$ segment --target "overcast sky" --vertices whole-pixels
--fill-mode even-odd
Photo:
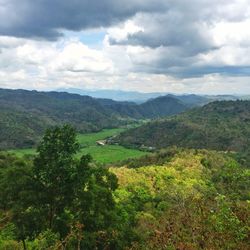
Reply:
[[[46,90],[61,88],[106,89],[133,90],[144,92],[162,91],[176,93],[229,94],[250,94],[250,0],[0,0],[0,87],[7,88],[20,88]]]

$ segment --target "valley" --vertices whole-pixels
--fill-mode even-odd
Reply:
[[[176,98],[169,96],[160,97],[149,100],[141,104],[137,104],[132,102],[119,102],[108,99],[98,99],[87,96],[82,96],[75,94],[71,94],[64,92],[44,92],[21,90],[16,90],[0,89],[0,149],[27,148],[35,146],[40,140],[42,135],[47,128],[62,124],[70,124],[75,127],[79,133],[97,132],[103,129],[109,129],[137,123],[141,120],[157,118],[176,114],[182,112],[190,107]]]
[[[105,129],[99,132],[94,133],[82,134],[77,134],[77,140],[80,145],[80,150],[77,155],[80,159],[80,155],[89,154],[93,157],[94,162],[101,164],[109,164],[125,160],[132,158],[137,158],[143,156],[148,152],[144,152],[137,149],[131,149],[118,145],[112,145],[106,144],[102,146],[97,145],[97,141],[106,139],[115,136],[128,129],[122,128],[118,128],[116,129]],[[36,148],[25,148],[23,149],[16,149],[8,150],[8,152],[15,155],[19,157],[32,156],[36,154]]]

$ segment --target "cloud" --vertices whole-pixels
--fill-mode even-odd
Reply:
[[[64,46],[55,56],[48,66],[51,71],[62,71],[77,72],[91,72],[95,73],[108,72],[112,73],[113,69],[112,61],[104,57],[103,53],[100,51],[88,48],[87,46],[78,41],[68,41]]]
[[[19,86],[19,82],[23,84],[23,88],[42,88],[46,89],[59,87],[60,85],[65,86],[69,84],[84,83],[90,86],[93,82],[92,78],[97,78],[96,75],[99,74],[99,78],[113,74],[114,68],[113,62],[109,58],[105,56],[103,50],[94,49],[90,48],[82,43],[76,38],[69,38],[65,39],[62,39],[57,42],[37,41],[26,39],[17,39],[12,47],[2,47],[2,51],[0,54],[0,63],[1,81],[0,85],[3,87]],[[7,42],[7,37],[0,37],[0,43]]]
[[[208,1],[204,0],[200,1],[196,0],[186,1],[174,0],[176,1],[166,1],[169,5],[160,13],[137,13],[130,21],[130,25],[137,28],[132,32],[128,32],[126,25],[120,27],[118,35],[114,28],[108,30],[107,39],[111,45],[132,47],[141,49],[129,49],[131,60],[134,64],[134,71],[162,74],[169,74],[178,78],[199,77],[208,74],[219,73],[233,75],[249,75],[249,60],[244,55],[249,54],[250,38],[250,0],[215,1],[213,0]]]
[[[64,0],[21,0],[0,0],[0,35],[21,37],[42,38],[50,40],[54,40],[57,39],[63,35],[63,30],[69,30],[78,31],[91,28],[107,27],[130,18],[138,12],[144,11],[148,12],[159,10],[163,4],[161,0],[158,5],[152,0],[119,0],[121,1],[113,0],[94,0],[90,1],[86,0],[76,0],[72,1]]]
[[[49,89],[61,87],[100,88],[110,88],[149,91],[189,92],[197,93],[206,91],[210,93],[223,91],[240,92],[242,88],[249,92],[250,68],[250,60],[248,56],[250,52],[250,0],[119,0],[91,0],[76,0],[72,1],[60,0],[51,1],[47,0],[0,0],[0,64],[1,86],[20,87],[42,89]],[[101,32],[105,34],[104,41],[99,41],[98,45],[92,44],[85,44],[81,38],[86,30],[90,33],[95,28],[95,35]]]

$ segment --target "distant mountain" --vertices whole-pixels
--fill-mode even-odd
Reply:
[[[158,98],[151,99],[141,104],[136,104],[132,102],[117,102],[107,99],[98,99],[99,102],[103,104],[107,108],[108,108],[114,112],[123,116],[132,117],[138,119],[153,119],[168,116],[182,112],[189,108],[179,100],[171,96],[165,95],[167,96],[156,97]]]
[[[206,96],[211,100],[250,100],[250,95],[216,95],[214,96]]]
[[[215,100],[211,100],[208,95],[208,97],[197,95],[191,94],[188,94],[184,95],[169,95],[172,96],[175,98],[176,98],[186,105],[190,107],[201,106]]]
[[[44,92],[21,90],[14,90],[0,89],[0,148],[28,147],[34,145],[39,139],[44,130],[49,127],[54,125],[66,123],[72,124],[79,132],[84,132],[97,131],[106,128],[116,127],[126,123],[132,119],[144,119],[162,117],[178,113],[188,108],[178,100],[172,97],[167,96],[150,100],[140,105],[132,102],[119,102],[108,99],[100,99],[62,92]]]
[[[240,99],[244,99],[240,96],[232,95],[206,95],[205,97],[210,100],[213,101],[235,101]]]
[[[129,130],[121,134],[116,140],[121,144],[127,146],[139,147],[143,146],[150,147],[162,148],[175,145],[182,147],[195,148],[204,148],[220,150],[227,150],[244,151],[250,149],[250,101],[216,101],[199,108],[195,108],[181,114],[168,118],[149,123],[138,128]]]
[[[179,100],[172,96],[167,95],[165,96],[157,97],[157,98],[149,100],[146,102],[140,105],[141,112],[144,117],[149,118],[156,118],[177,114],[181,112],[188,109],[187,105],[186,105]]]
[[[110,90],[91,90],[72,88],[59,88],[61,89],[56,89],[56,91],[61,92],[65,92],[82,95],[86,95],[97,98],[110,99],[117,101],[128,101],[132,102],[141,103],[147,101],[148,99],[155,98],[162,95],[166,95],[166,93],[154,92],[156,93],[143,93],[134,91],[130,91]]]
[[[62,88],[55,91],[72,93],[82,95],[86,95],[97,98],[110,99],[117,101],[121,101],[134,102],[140,104],[147,101],[158,97],[167,95],[175,98],[180,100],[181,102],[190,107],[201,106],[210,102],[217,100],[234,100],[239,99],[239,97],[226,95],[222,96],[208,96],[210,95],[205,96],[192,94],[185,94],[181,95],[164,93],[165,92],[160,92],[144,93],[132,91],[109,90],[88,90],[72,88],[64,89]]]
[[[245,95],[241,96],[241,99],[244,100],[250,100],[250,95]]]

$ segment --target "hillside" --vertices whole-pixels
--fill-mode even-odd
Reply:
[[[107,110],[94,99],[86,96],[71,95],[66,93],[60,93],[52,92],[46,93],[42,92],[19,90],[0,90],[0,148],[21,147],[25,147],[33,145],[38,139],[45,129],[56,124],[69,123],[76,127],[79,132],[97,131],[103,128],[114,127],[120,125],[121,123],[118,119],[111,116],[109,110]]]
[[[174,97],[166,95],[166,96],[157,97],[157,98],[149,100],[146,102],[140,105],[140,109],[143,116],[147,118],[157,118],[176,114],[181,112],[187,109],[187,106],[179,100]]]
[[[244,151],[250,147],[250,101],[217,101],[199,108],[195,108],[186,112],[167,119],[155,121],[134,129],[129,130],[121,134],[117,139],[122,145],[139,147],[143,145],[158,148],[162,148],[175,145],[183,147],[194,148],[204,148],[220,150],[229,150]]]
[[[135,167],[128,165],[110,169],[118,178],[119,188],[115,192],[116,199],[123,208],[123,212],[129,218],[135,218],[135,232],[139,235],[140,241],[133,244],[134,249],[146,249],[150,250],[159,249],[245,249],[250,240],[247,234],[249,223],[249,211],[247,203],[249,196],[249,170],[241,166],[226,154],[207,150],[185,150],[177,149],[163,150],[158,154],[137,161],[143,164]],[[131,160],[132,166],[135,161]]]
[[[87,96],[82,96],[75,94],[52,92],[42,92],[22,90],[14,90],[0,89],[0,148],[30,147],[36,143],[46,128],[59,124],[69,123],[75,127],[78,132],[89,132],[98,131],[104,128],[114,128],[126,123],[132,119],[143,119],[159,117],[175,114],[180,112],[188,108],[178,100],[172,97],[163,97],[163,101],[158,99],[153,99],[140,105],[129,102],[118,102],[107,99],[97,99]]]
[[[208,97],[192,94],[189,94],[185,95],[169,95],[176,98],[186,105],[190,107],[201,106],[213,101],[208,95]]]
[[[132,117],[138,119],[152,119],[161,117],[168,116],[182,112],[189,107],[176,98],[168,95],[165,96],[157,97],[158,98],[151,99],[139,105],[132,102],[118,102],[108,99],[97,99],[99,103],[103,105],[107,108],[120,115],[125,116]]]
[[[37,160],[31,162],[26,159],[21,159],[0,151],[0,218],[1,222],[0,239],[0,249],[23,249],[23,244],[27,244],[27,249],[62,249],[66,244],[68,249],[83,249],[90,250],[95,249],[140,250],[171,249],[232,249],[243,250],[248,249],[249,241],[249,170],[225,153],[215,151],[172,148],[138,160],[139,165],[133,165],[135,160],[131,159],[129,163],[120,167],[102,168],[89,163],[90,159],[84,156],[80,162],[74,158],[69,162],[70,157],[64,158],[61,150],[55,155],[48,154],[48,160],[42,163],[49,167],[44,170],[44,165],[37,166]],[[52,205],[56,207],[52,216],[48,216]],[[44,184],[41,188],[37,188],[41,178]],[[36,159],[41,159],[41,152]]]

